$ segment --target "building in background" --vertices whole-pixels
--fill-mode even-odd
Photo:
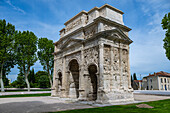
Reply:
[[[149,76],[144,77],[142,81],[142,89],[145,90],[170,90],[170,73],[165,72],[161,71],[153,74],[149,74]]]

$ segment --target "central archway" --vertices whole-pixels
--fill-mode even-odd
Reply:
[[[91,81],[91,90],[90,88],[91,92],[90,90],[91,95],[90,99],[92,100],[96,100],[97,98],[97,75],[96,77],[97,70],[97,66],[93,64],[89,66],[88,69],[89,73],[89,77]]]
[[[70,61],[69,66],[70,73],[69,82],[69,97],[74,98],[78,98],[79,96],[79,65],[76,59],[74,59]]]

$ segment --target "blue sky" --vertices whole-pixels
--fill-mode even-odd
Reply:
[[[163,71],[170,72],[170,61],[166,58],[165,54],[165,50],[163,48],[163,41],[162,41],[164,37],[165,31],[162,30],[161,24],[161,20],[166,13],[170,12],[170,4],[169,0],[0,0],[0,19],[4,19],[9,22],[15,25],[16,29],[21,31],[26,30],[33,31],[37,37],[46,37],[56,42],[59,38],[59,31],[64,27],[64,23],[72,17],[81,11],[84,10],[88,11],[95,6],[100,7],[106,3],[111,5],[121,10],[125,13],[124,16],[124,22],[126,26],[132,28],[128,36],[134,41],[130,46],[130,57],[131,73],[135,72],[139,75],[144,76],[154,72]],[[13,81],[18,73],[17,67],[15,67],[8,76]],[[38,60],[34,66],[35,71],[43,70]]]

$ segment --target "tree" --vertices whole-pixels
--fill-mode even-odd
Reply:
[[[28,80],[30,83],[30,87],[36,87],[37,84],[35,82],[35,76],[34,69],[33,67],[28,76]]]
[[[166,30],[165,37],[163,41],[164,41],[164,46],[163,46],[166,51],[165,53],[167,58],[170,60],[170,13],[167,14],[166,13],[163,19],[162,20],[162,24],[161,22],[163,30]]]
[[[133,80],[137,80],[136,73],[134,73],[133,76]]]
[[[37,83],[37,86],[40,88],[45,88],[50,87],[50,81],[49,83],[48,73],[45,71],[38,71],[35,75],[35,83]]]
[[[9,70],[14,67],[15,63],[15,59],[14,46],[15,28],[15,26],[11,25],[13,24],[8,23],[7,24],[5,20],[0,20],[0,77],[1,87],[1,91],[4,91],[4,87],[3,78],[2,78],[4,74],[6,74],[11,71]]]
[[[34,65],[34,64],[37,60],[36,52],[37,50],[37,38],[34,34],[33,32],[25,31],[24,30],[21,34],[20,30],[16,35],[15,41],[16,53],[17,57],[16,58],[18,66],[18,70],[19,68],[21,73],[22,72],[24,75],[26,84],[27,84],[28,91],[30,91],[30,85],[28,80],[28,76],[30,71],[30,67]]]
[[[40,38],[38,41],[38,49],[39,49],[38,53],[38,57],[42,66],[43,66],[43,69],[47,71],[51,87],[52,87],[52,78],[51,80],[53,71],[53,67],[54,61],[53,63],[54,56],[52,54],[54,50],[53,40],[52,42],[52,40],[48,40],[47,38]]]
[[[16,80],[9,85],[12,87],[18,88],[22,88],[26,87],[25,81],[25,77],[22,75],[18,75],[17,80]]]
[[[38,81],[38,86],[41,88],[48,88],[50,86],[50,82],[49,81],[48,76],[44,75],[41,75],[39,80]]]
[[[131,84],[133,82],[133,78],[131,74]]]

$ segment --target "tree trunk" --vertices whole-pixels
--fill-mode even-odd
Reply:
[[[29,93],[30,89],[30,85],[26,74],[25,76],[25,80],[27,85],[28,91]]]
[[[48,64],[47,67],[48,75],[49,79],[51,88],[52,88],[52,84],[51,75],[50,74]]]
[[[30,84],[28,80],[28,76],[30,71],[30,67],[29,65],[26,71],[25,66],[23,66],[24,73],[25,79],[26,85],[27,83],[28,92],[30,92]]]
[[[48,75],[50,82],[50,83],[52,89],[52,82],[50,74],[48,74]]]
[[[3,71],[3,64],[2,62],[1,68],[0,72],[1,70],[0,76],[1,88],[1,92],[4,92],[4,86],[2,77]]]

